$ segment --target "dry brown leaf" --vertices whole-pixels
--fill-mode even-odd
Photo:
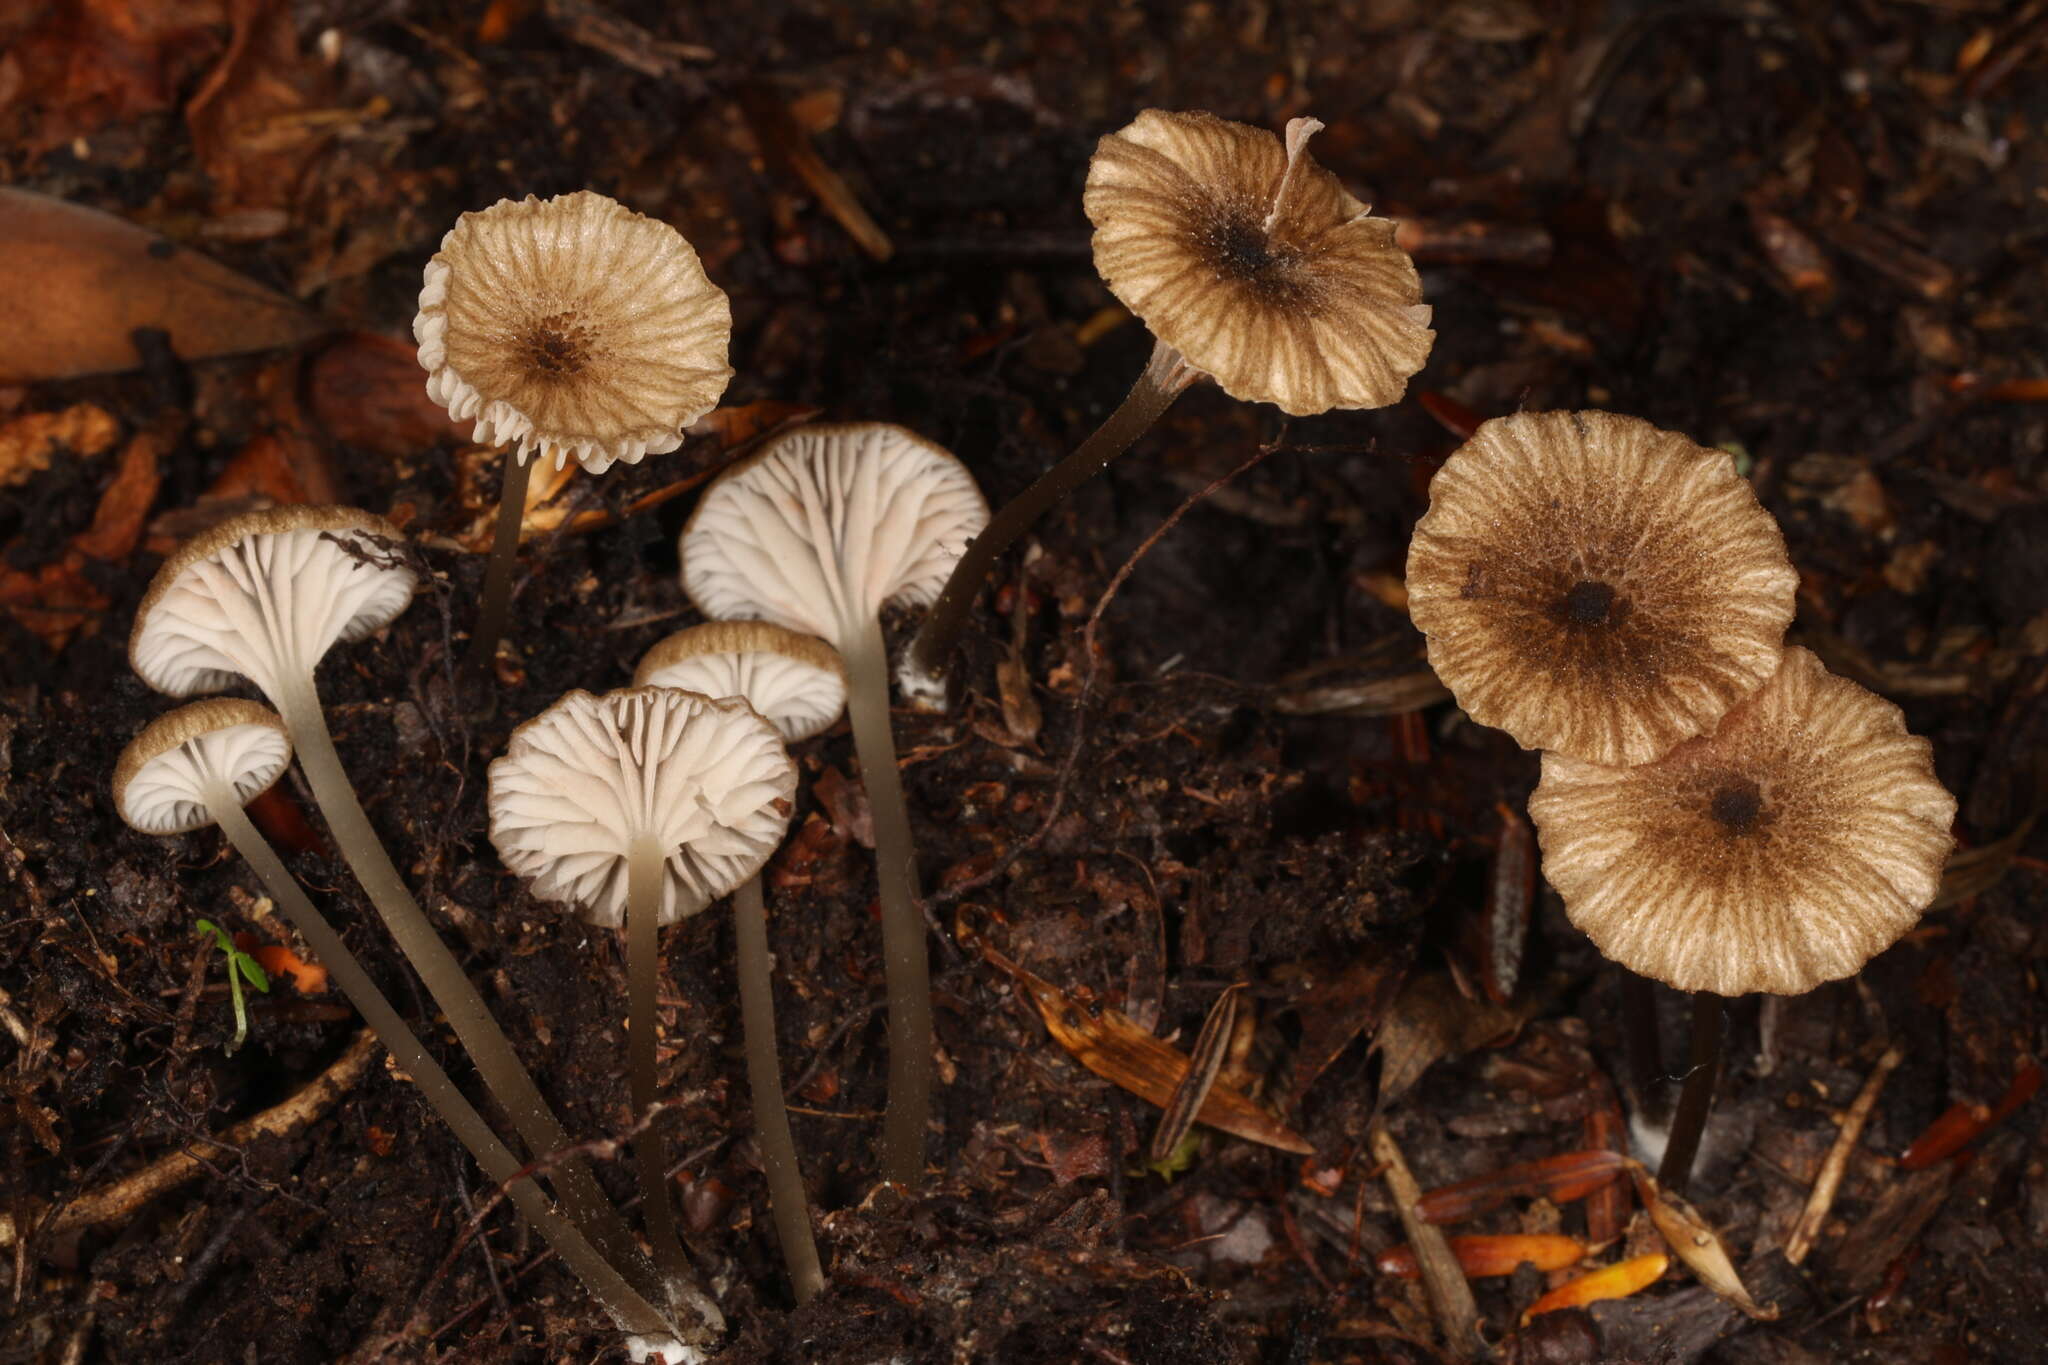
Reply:
[[[417,456],[436,447],[468,440],[470,423],[453,421],[426,393],[426,378],[412,344],[374,333],[352,332],[338,338],[311,360],[307,385],[312,413],[335,440],[356,449],[391,458]]]
[[[1377,1028],[1408,974],[1414,955],[1413,942],[1404,942],[1365,957],[1334,973],[1319,976],[1294,1006],[1301,1023],[1301,1040],[1291,1077],[1290,1106],[1297,1106],[1315,1080],[1361,1033]]]
[[[173,428],[139,431],[131,440],[87,530],[71,538],[60,558],[29,572],[0,566],[0,605],[24,627],[39,636],[53,653],[61,650],[78,630],[93,622],[111,603],[82,573],[89,558],[111,561],[125,559],[140,542],[150,506],[159,487],[158,459],[174,438]]]
[[[1661,1190],[1654,1178],[1638,1164],[1630,1168],[1637,1192],[1660,1236],[1703,1284],[1747,1315],[1759,1321],[1773,1321],[1780,1315],[1777,1307],[1760,1305],[1750,1296],[1717,1233],[1691,1205],[1678,1196]]]
[[[187,105],[186,119],[196,154],[213,189],[215,214],[228,219],[244,211],[286,209],[304,178],[304,167],[331,135],[332,120],[312,109],[329,90],[324,65],[300,59],[293,7],[275,0],[230,0],[234,28],[230,46]]]
[[[1437,1060],[1462,1054],[1514,1032],[1538,1006],[1526,999],[1515,1007],[1500,1006],[1485,1000],[1468,1000],[1458,990],[1448,973],[1432,972],[1409,979],[1390,1008],[1373,1046],[1383,1058],[1379,1103],[1382,1107],[1411,1087]]]
[[[27,382],[130,369],[142,362],[131,337],[139,329],[163,330],[178,357],[195,360],[298,344],[324,330],[320,320],[299,305],[212,260],[111,215],[30,192],[0,187],[0,297],[9,300],[9,324],[0,330],[0,382]]]
[[[1118,1010],[1103,1008],[1092,1012],[1056,986],[1028,971],[983,941],[962,922],[955,929],[963,945],[978,949],[986,960],[1012,977],[1032,1000],[1053,1037],[1085,1068],[1164,1110],[1192,1066],[1186,1053],[1143,1030]],[[1314,1148],[1290,1128],[1271,1117],[1241,1092],[1218,1083],[1210,1086],[1196,1121],[1229,1134],[1300,1155],[1310,1154]]]
[[[0,426],[0,488],[20,486],[49,467],[59,451],[67,450],[80,459],[96,456],[111,446],[118,433],[118,424],[110,414],[87,402],[57,411],[25,414]]]
[[[110,123],[124,123],[171,108],[178,89],[220,49],[219,25],[224,7],[220,0],[71,0],[56,4],[0,7],[10,30],[32,16],[32,26],[10,36],[0,55],[0,89],[9,92],[8,113],[22,118],[20,150],[35,151],[60,146]]]

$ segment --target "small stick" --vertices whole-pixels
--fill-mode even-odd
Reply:
[[[1368,1149],[1374,1160],[1383,1166],[1382,1174],[1394,1203],[1408,1243],[1414,1252],[1425,1292],[1435,1312],[1453,1358],[1466,1361],[1488,1359],[1491,1353],[1477,1331],[1478,1311],[1470,1286],[1443,1230],[1419,1217],[1414,1207],[1422,1192],[1401,1151],[1382,1119],[1375,1119],[1368,1133]]]
[[[85,1194],[58,1208],[36,1231],[53,1234],[80,1228],[100,1226],[126,1219],[151,1199],[193,1179],[208,1168],[208,1163],[233,1156],[234,1149],[262,1136],[288,1134],[317,1120],[362,1078],[378,1046],[373,1032],[366,1027],[328,1068],[283,1103],[231,1126],[216,1140],[194,1144],[166,1156],[108,1186]],[[0,1246],[11,1246],[19,1234],[13,1216],[0,1212]]]
[[[1850,1157],[1854,1151],[1888,1077],[1903,1059],[1903,1051],[1895,1046],[1884,1052],[1847,1112],[1836,1139],[1822,1165],[1804,1209],[1785,1246],[1785,1257],[1792,1265],[1800,1265],[1812,1251],[1835,1200]]]

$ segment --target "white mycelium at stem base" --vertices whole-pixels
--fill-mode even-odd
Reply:
[[[549,1204],[534,1182],[406,1024],[243,811],[243,804],[270,786],[290,763],[291,747],[280,717],[255,702],[224,698],[194,703],[160,717],[132,741],[117,762],[113,784],[116,807],[131,826],[150,834],[172,834],[218,824],[304,940],[432,1106],[466,1146],[490,1181],[505,1187],[509,1198],[610,1314],[621,1331],[681,1348],[666,1317],[633,1289],[584,1236]]]
[[[657,927],[696,913],[756,874],[784,836],[794,794],[796,771],[775,729],[738,698],[716,700],[671,688],[639,687],[597,696],[576,690],[514,731],[506,753],[489,766],[490,836],[506,866],[526,880],[536,898],[570,903],[587,922],[628,930],[630,1073],[633,1109],[643,1116],[656,1099],[655,990],[659,964]],[[636,1141],[650,1238],[665,1269],[687,1267],[676,1235],[660,1141],[651,1131]]]
[[[987,506],[970,475],[949,452],[898,426],[861,423],[807,427],[788,433],[727,471],[706,491],[681,538],[682,583],[695,604],[715,619],[759,619],[818,636],[836,647],[847,665],[852,728],[873,815],[889,1000],[890,1074],[881,1156],[882,1177],[914,1188],[923,1178],[925,1124],[929,1114],[933,1041],[927,952],[910,827],[890,728],[887,660],[880,623],[882,607],[928,604],[940,589],[965,545],[987,525]]]
[[[409,604],[416,577],[402,555],[403,535],[385,519],[347,507],[282,507],[235,517],[188,542],[165,561],[142,601],[130,643],[130,662],[145,683],[182,698],[249,680],[265,693],[284,721],[335,843],[536,1159],[569,1148],[570,1140],[459,964],[425,916],[368,821],[334,747],[315,688],[313,669],[332,644],[361,638],[384,626]],[[661,1286],[579,1155],[557,1161],[549,1172],[567,1212],[646,1297],[659,1303],[673,1294],[691,1301],[707,1335],[723,1329],[722,1317],[693,1284]]]

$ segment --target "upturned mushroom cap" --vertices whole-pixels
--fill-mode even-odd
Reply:
[[[705,492],[681,536],[682,585],[697,606],[713,619],[758,618],[824,639],[844,654],[885,604],[926,605],[936,597],[963,548],[988,523],[988,506],[966,468],[950,452],[899,426],[881,423],[815,424],[790,431],[727,470]]]
[[[713,621],[673,633],[649,649],[634,672],[633,685],[669,687],[713,697],[740,697],[777,729],[787,743],[811,738],[830,727],[846,707],[848,681],[845,666],[838,653],[819,639],[761,621]]]
[[[426,268],[414,331],[431,396],[457,420],[475,418],[476,441],[516,444],[521,463],[536,451],[560,467],[571,454],[592,473],[678,447],[681,430],[714,407],[729,381],[730,308],[726,295],[709,281],[693,248],[675,229],[594,192],[581,191],[549,199],[502,200],[490,208],[462,215]]]
[[[1898,707],[1827,670],[1811,652],[1795,647],[1761,690],[1727,716],[1715,734],[1683,743],[1655,763],[1622,769],[1547,752],[1529,810],[1539,835],[1545,875],[1562,896],[1570,919],[1613,961],[1679,989],[1732,996],[1754,991],[1795,994],[1855,972],[1912,927],[1935,896],[1949,851],[1956,802],[1934,776],[1930,743],[1908,733]]]
[[[1728,456],[1636,419],[1602,412],[1522,413],[1486,422],[1434,477],[1429,510],[1416,526],[1406,568],[1411,619],[1427,635],[1429,662],[1468,715],[1510,733],[1520,744],[1604,763],[1646,763],[1685,739],[1712,731],[1722,716],[1776,671],[1798,584],[1782,535]]]
[[[181,546],[161,565],[138,610],[128,650],[132,667],[150,686],[177,697],[224,689],[245,677],[275,699],[281,680],[310,672],[331,645],[363,638],[395,618],[410,602],[417,576],[393,547],[403,543],[402,532],[382,518],[348,507],[284,506],[232,518]]]
[[[621,926],[627,909],[629,852],[637,841],[650,838],[667,851],[657,920],[664,925],[698,912],[757,873],[784,836],[795,788],[796,770],[776,730],[739,698],[714,699],[670,688],[634,687],[598,696],[575,690],[514,731],[506,753],[489,766],[487,803],[491,839],[507,867],[526,881],[536,898],[570,903],[588,923]]]
[[[1127,127],[1100,140],[1087,177],[1083,206],[1094,226],[1094,263],[1107,286],[1156,335],[1239,400],[1272,402],[1290,414],[1309,415],[1335,408],[1373,408],[1395,403],[1428,357],[1434,338],[1414,263],[1395,243],[1395,222],[1374,216],[1306,153],[1307,140],[1324,125],[1310,118],[1289,121],[1284,144],[1270,132],[1203,113],[1146,110]]]
[[[272,785],[291,762],[292,748],[281,719],[267,707],[244,699],[218,698],[187,704],[156,719],[131,741],[117,760],[112,785],[115,805],[123,820],[141,832],[162,835],[186,832],[216,823],[205,796],[214,774],[227,783],[239,803],[245,804]]]

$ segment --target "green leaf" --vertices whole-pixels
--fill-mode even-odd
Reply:
[[[237,950],[232,959],[234,967],[240,971],[245,980],[260,993],[267,993],[269,989],[269,979],[267,973],[253,957]]]

